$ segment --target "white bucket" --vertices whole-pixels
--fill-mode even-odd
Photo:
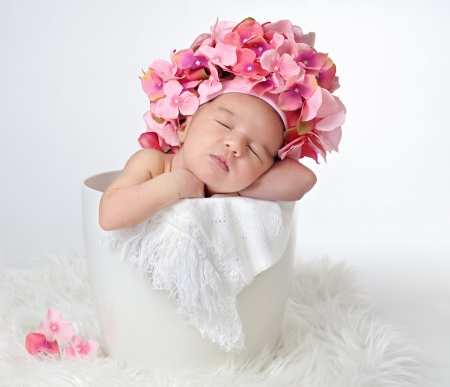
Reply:
[[[103,192],[120,171],[112,171],[93,176],[85,180],[82,189],[83,224],[86,255],[95,308],[103,339],[101,347],[108,355],[121,361],[130,366],[149,367],[160,367],[169,371],[187,367],[206,370],[212,370],[219,367],[225,360],[231,357],[236,361],[252,359],[261,352],[266,345],[270,347],[275,346],[280,336],[281,326],[293,270],[295,246],[295,220],[285,253],[275,265],[256,276],[252,283],[244,288],[237,296],[238,308],[245,336],[245,348],[239,353],[228,353],[218,350],[217,346],[202,338],[199,332],[174,313],[176,305],[173,299],[168,299],[168,292],[161,290],[153,290],[149,282],[137,278],[134,267],[130,263],[119,260],[119,251],[109,246],[100,244],[101,230],[98,220],[99,204]]]

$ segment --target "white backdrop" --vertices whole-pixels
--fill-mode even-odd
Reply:
[[[36,254],[56,252],[82,253],[84,249],[82,237],[80,187],[86,177],[103,171],[122,168],[127,159],[139,148],[136,139],[145,128],[142,116],[149,106],[137,78],[152,60],[161,57],[168,59],[170,50],[188,47],[198,34],[208,31],[218,15],[221,20],[240,20],[251,15],[261,22],[289,18],[306,32],[316,31],[316,49],[329,54],[336,64],[342,87],[336,93],[347,107],[347,120],[344,126],[340,153],[331,155],[327,164],[306,163],[318,174],[318,184],[297,206],[299,230],[298,251],[306,259],[326,253],[334,260],[345,259],[358,267],[362,273],[379,272],[382,278],[391,276],[398,282],[407,268],[410,272],[403,285],[412,295],[418,282],[442,287],[450,275],[450,172],[449,78],[450,44],[449,6],[446,1],[335,1],[260,1],[229,0],[220,3],[202,0],[180,1],[119,0],[35,1],[1,0],[0,5],[1,56],[0,65],[0,183],[0,257],[9,264],[28,263]],[[368,281],[366,287],[373,287],[375,295],[386,293],[385,304],[390,300],[389,289]],[[447,311],[450,294],[447,286],[444,293]]]

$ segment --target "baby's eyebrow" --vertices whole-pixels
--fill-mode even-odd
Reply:
[[[224,107],[220,106],[216,109],[223,111],[232,116],[235,116],[235,113],[232,111]]]

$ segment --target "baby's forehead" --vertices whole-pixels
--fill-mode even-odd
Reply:
[[[222,94],[207,102],[216,110],[224,112],[233,115],[239,115],[240,109],[251,109],[252,113],[256,113],[260,116],[264,116],[266,118],[276,119],[282,126],[283,131],[284,129],[284,122],[276,110],[269,104],[259,97],[253,95],[242,93],[232,92],[234,93],[228,93]]]

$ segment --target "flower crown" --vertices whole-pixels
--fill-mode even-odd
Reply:
[[[281,115],[286,127],[284,134],[285,145],[278,151],[279,158],[290,157],[296,159],[311,157],[318,163],[318,153],[326,162],[326,152],[337,151],[341,136],[341,126],[345,120],[345,107],[338,97],[331,94],[340,87],[336,73],[336,66],[327,54],[318,52],[313,48],[315,33],[303,34],[300,27],[292,25],[289,20],[260,24],[252,18],[247,18],[240,22],[217,21],[209,33],[200,34],[188,49],[172,50],[170,63],[163,59],[154,60],[141,78],[142,87],[150,101],[150,110],[143,116],[148,130],[139,137],[139,144],[144,148],[153,148],[166,152],[176,153],[180,146],[177,136],[177,130],[187,115],[193,115],[201,104],[225,92],[235,91],[255,95],[269,102]]]

